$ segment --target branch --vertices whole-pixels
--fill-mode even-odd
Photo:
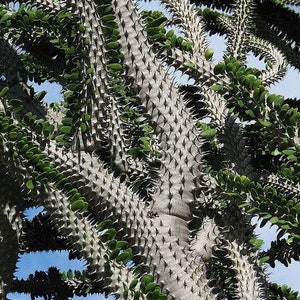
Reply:
[[[32,221],[27,220],[24,222],[20,245],[20,252],[24,252],[45,251],[59,251],[68,249],[66,242],[66,238],[61,235],[58,230],[53,227],[49,218],[49,215],[41,214],[34,217]]]
[[[6,168],[1,163],[0,176],[0,247],[0,294],[3,299],[6,299],[6,295],[9,291],[12,283],[14,273],[16,269],[16,265],[18,258],[19,243],[22,227],[21,211],[25,208],[24,202],[20,204],[20,202],[25,201],[24,196],[27,194],[21,189],[16,189],[17,183],[10,177]]]
[[[246,60],[246,55],[248,46],[248,42],[249,34],[254,13],[254,0],[237,0],[234,5],[233,10],[232,20],[228,37],[227,49],[226,50],[228,56],[232,56],[237,58],[242,61]]]

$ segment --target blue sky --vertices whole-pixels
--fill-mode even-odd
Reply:
[[[68,251],[56,251],[48,252],[42,251],[44,252],[31,253],[22,255],[19,260],[17,264],[17,268],[16,277],[20,279],[22,278],[26,279],[29,275],[33,273],[37,270],[42,271],[47,271],[49,267],[56,267],[63,272],[67,272],[69,269],[76,270],[83,270],[85,267],[85,260],[68,260]],[[76,300],[85,299],[88,300],[96,300],[108,299],[113,300],[114,297],[105,298],[102,294],[96,294],[94,295],[89,295],[86,297],[80,297],[76,296],[71,299]],[[8,299],[15,300],[31,300],[30,295],[26,294],[9,294]],[[40,207],[41,208],[37,208],[26,210],[25,214],[28,219],[32,219],[34,215],[44,210]],[[54,96],[55,94],[59,95],[59,91],[57,88],[54,92]],[[40,297],[36,299],[44,299]]]
[[[63,271],[67,271],[69,269],[80,269],[84,268],[84,261],[69,261],[68,256],[66,252],[54,252],[50,253],[40,252],[42,253],[28,254],[21,256],[18,265],[18,270],[15,275],[19,278],[27,278],[28,275],[36,270],[46,270],[53,265]],[[269,269],[271,280],[282,284],[287,284],[295,290],[300,291],[299,277],[300,271],[300,262],[295,262],[287,268],[279,263],[276,264],[276,269]],[[287,97],[300,97],[300,77],[299,73],[293,70],[289,70],[284,80],[270,89],[271,92],[285,95]],[[40,86],[35,86],[36,91],[45,90],[49,91],[45,99],[50,102],[61,100],[60,85],[47,83]],[[221,37],[210,37],[210,47],[215,49],[215,61],[221,60],[224,47],[224,43]],[[270,230],[266,225],[264,228],[257,231],[265,241],[265,248],[268,248],[270,241],[274,239],[276,235],[276,231],[273,226]],[[22,294],[21,295],[13,294],[9,298],[13,300],[30,300],[30,296]],[[97,300],[106,299],[100,295],[90,295],[86,298],[80,297],[74,297],[73,300],[85,299],[92,300],[99,299]],[[142,5],[148,9],[158,9],[157,1],[149,2]],[[251,56],[249,58],[249,64],[255,66],[259,65],[259,61]],[[31,211],[27,213],[31,218],[34,212]]]

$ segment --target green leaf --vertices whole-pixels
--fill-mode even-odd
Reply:
[[[151,282],[149,283],[145,286],[145,292],[148,293],[153,292],[158,285],[156,284],[158,283]]]
[[[86,132],[87,130],[87,125],[85,123],[81,123],[80,128],[82,133]]]
[[[29,24],[29,19],[28,15],[24,15],[23,18],[23,22],[25,26],[28,26]]]
[[[136,286],[138,283],[138,279],[133,279],[130,284],[129,287],[130,290],[133,290]]]
[[[65,79],[72,82],[80,80],[79,79],[79,72],[75,72],[70,74],[65,74],[64,77]]]
[[[122,262],[127,263],[132,257],[132,256],[131,252],[126,250],[126,251],[123,252],[117,256],[116,260],[118,263]]]
[[[10,19],[10,15],[9,14],[5,14],[1,17],[0,22],[0,24],[4,23],[8,20]]]
[[[282,150],[282,154],[283,153],[289,156],[292,155],[294,155],[296,151],[291,149],[285,149],[287,150]]]
[[[49,172],[44,172],[40,174],[36,177],[36,181],[38,181],[44,183],[48,182],[48,177],[47,179],[48,173]]]
[[[76,188],[74,188],[72,189],[67,192],[67,196],[70,197],[74,196],[73,195],[78,193],[78,189]]]
[[[269,221],[270,223],[274,224],[278,223],[279,219],[279,218],[275,216],[276,217],[272,217]]]
[[[152,39],[157,40],[162,42],[163,41],[166,39],[165,34],[162,32],[157,33],[159,34],[154,34],[152,37]]]
[[[122,66],[118,63],[110,63],[112,64],[108,64],[107,67],[113,71],[118,71],[122,70]]]
[[[262,102],[264,101],[266,96],[267,96],[268,92],[265,90],[261,92],[259,97],[259,101]]]
[[[87,74],[92,75],[94,74],[94,69],[91,67],[86,70]]]
[[[84,43],[86,45],[91,45],[91,40],[89,38],[85,38]]]
[[[160,33],[161,29],[162,28],[156,27],[148,27],[147,29],[146,27],[146,32],[150,35],[154,35]]]
[[[69,269],[67,272],[67,278],[70,280],[74,279],[73,278],[73,274],[72,270]]]
[[[173,37],[175,33],[173,29],[169,30],[166,34],[166,38],[168,39],[172,37],[172,35]]]
[[[80,199],[81,200],[78,200],[72,203],[71,206],[71,210],[74,211],[82,211],[80,212],[86,211],[88,206],[87,202],[84,201]]]
[[[118,248],[115,249],[110,253],[109,258],[110,260],[114,260],[119,254],[120,253],[120,249]]]
[[[209,49],[207,50],[206,50],[204,55],[205,55],[206,60],[209,60],[213,57],[214,51],[213,49]]]
[[[58,39],[51,39],[49,42],[53,44],[59,44],[60,42],[60,40]]]
[[[296,111],[293,111],[293,113],[289,120],[291,125],[295,126],[300,120],[300,113]]]
[[[261,263],[259,264],[263,264],[267,262],[270,258],[269,256],[265,256],[261,258],[259,262]]]
[[[267,127],[269,127],[273,124],[272,123],[266,120],[258,119],[258,120],[262,126]]]
[[[67,183],[68,183],[68,179],[67,178],[63,178],[61,179],[57,182],[56,183],[56,187],[60,189],[64,188]]]
[[[109,228],[108,230],[107,228],[107,232],[106,230],[101,236],[101,240],[104,242],[108,242],[106,241],[114,239],[116,234],[116,230],[113,228]]]
[[[67,134],[70,134],[71,132],[71,126],[62,126],[59,128],[60,132]]]
[[[128,246],[128,242],[126,241],[118,241],[116,245],[117,248],[123,249],[127,247]]]
[[[287,133],[290,138],[294,138],[295,134],[295,129],[292,127],[288,126],[286,129]]]
[[[66,119],[65,117],[62,121],[62,124],[66,126],[71,126],[73,122],[73,119],[71,118],[66,117]]]
[[[64,135],[59,135],[55,137],[56,142],[57,142],[61,144],[62,144],[66,141],[64,139],[65,135],[63,134]]]
[[[296,162],[298,160],[296,156],[294,155],[289,155],[288,158],[291,162],[292,161]]]
[[[252,74],[248,74],[247,76],[246,74],[245,81],[246,85],[250,88],[255,88],[256,86],[257,77],[256,76]]]
[[[72,203],[80,199],[81,195],[79,192],[75,192],[71,197],[70,202]]]
[[[0,92],[0,97],[4,97],[8,94],[9,90],[9,87],[4,87]]]
[[[140,123],[145,121],[146,120],[148,119],[143,116],[141,116],[137,118],[136,117],[135,122]]]
[[[111,5],[110,4],[106,4],[104,7],[106,8],[103,10],[103,15],[107,15],[113,13],[113,9]]]
[[[186,62],[188,63],[184,63],[184,66],[190,68],[194,68],[195,66],[195,64],[190,62]]]
[[[292,234],[293,238],[297,238],[295,239],[300,240],[300,235],[298,234],[292,233],[291,236]]]
[[[251,237],[250,242],[256,251],[257,250],[264,244],[264,241],[262,239],[258,239],[252,238]]]
[[[141,280],[141,283],[145,286],[151,282],[155,281],[154,280],[154,279],[153,275],[149,274],[147,274],[143,276]]]
[[[97,230],[100,231],[102,231],[111,227],[112,223],[112,221],[110,220],[105,220],[101,222],[100,222],[98,226],[97,225]]]
[[[35,187],[35,186],[32,180],[28,180],[26,183],[26,187],[30,190],[34,189]]]
[[[117,248],[117,243],[118,241],[114,239],[111,240],[107,242],[107,247],[111,250],[116,250],[114,249],[119,248],[118,246]]]
[[[225,64],[223,63],[220,63],[216,64],[214,68],[214,72],[216,75],[219,74],[223,73],[225,70]]]
[[[118,49],[120,46],[121,45],[117,42],[111,42],[107,43],[107,48],[110,49]]]
[[[147,23],[147,27],[157,27],[161,25],[168,20],[165,16],[161,16],[163,17],[160,17],[154,20],[148,24]]]
[[[103,14],[102,19],[104,23],[111,21],[113,21],[115,19],[115,15],[113,14],[106,14],[108,15],[104,15]]]
[[[212,85],[210,88],[211,90],[216,91],[220,91],[222,88],[222,86],[218,84],[214,84],[216,85]]]
[[[276,148],[271,154],[275,156],[277,156],[281,154],[281,152]]]
[[[65,281],[67,280],[67,276],[66,272],[63,272],[61,276],[61,278],[64,282]]]
[[[34,153],[32,151],[28,150],[27,152],[26,150],[25,156],[27,159],[31,159],[33,157]]]
[[[245,105],[243,101],[241,100],[237,100],[237,104],[241,107],[245,107]]]
[[[120,248],[118,247],[117,246],[117,240],[115,239],[113,239],[107,242],[107,246],[110,250],[114,250],[116,248]]]
[[[142,273],[142,267],[140,266],[139,266],[135,267],[135,269],[133,271],[134,275],[138,276],[139,275]]]
[[[80,84],[72,83],[67,85],[67,89],[71,91],[78,91],[82,89],[82,85]]]
[[[277,107],[281,107],[283,104],[285,100],[283,96],[279,95],[278,94],[274,102]]]
[[[249,186],[251,182],[249,178],[247,176],[243,175],[242,174],[239,178],[240,182],[245,186]]]
[[[80,34],[81,33],[84,33],[86,30],[85,26],[82,24],[80,24],[78,29],[79,29]]]
[[[20,149],[20,153],[23,154],[27,152],[30,146],[28,145],[30,144],[26,144]]]
[[[134,294],[133,300],[139,300],[140,298],[140,291],[136,291]]]
[[[151,146],[150,148],[150,141],[148,137],[141,137],[139,140],[142,142],[141,145],[142,148],[146,150],[150,150]]]
[[[210,138],[215,136],[217,132],[217,130],[213,128],[210,128],[206,129],[201,132],[201,136],[205,138]]]
[[[253,110],[249,109],[250,110],[246,110],[245,113],[253,118],[255,118],[255,114],[254,114]]]
[[[12,131],[8,133],[8,139],[12,141],[16,141],[18,137],[18,132],[14,131]]]
[[[35,95],[35,98],[39,101],[40,101],[44,98],[47,93],[47,91],[42,91],[38,93]]]
[[[54,125],[53,124],[45,123],[43,125],[43,132],[46,137],[50,135],[52,132],[53,134],[54,129]]]
[[[192,41],[186,41],[186,44],[185,49],[188,51],[192,51],[193,47],[193,45]]]
[[[27,10],[28,15],[29,19],[29,23],[32,24],[34,22],[36,15],[36,14],[35,10]]]
[[[21,108],[23,107],[23,103],[22,100],[18,99],[11,99],[9,102],[12,107],[15,108]]]

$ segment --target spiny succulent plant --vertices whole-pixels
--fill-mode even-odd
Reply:
[[[300,19],[296,9],[300,4],[298,0],[259,0],[214,1],[160,0],[168,15],[160,11],[141,11],[134,0],[22,0],[13,2],[0,1],[0,100],[0,173],[0,298],[5,299],[10,292],[27,293],[34,299],[39,296],[49,299],[68,299],[73,296],[102,293],[124,299],[299,299],[296,292],[269,282],[265,266],[274,266],[276,261],[289,265],[292,259],[299,260],[300,227],[299,180],[300,163],[299,126],[300,116],[298,99],[287,99],[269,92],[269,87],[282,79],[287,69],[300,67],[299,37]],[[26,279],[16,279],[14,275],[18,258],[23,252],[68,250],[70,258],[84,258],[87,269],[64,273],[53,267],[46,272],[38,270]],[[272,224],[279,230],[268,251],[263,251],[250,220],[257,216],[263,225]],[[44,101],[45,92],[36,93],[30,83],[55,82],[62,86],[63,102],[49,104]],[[226,50],[221,61],[216,61],[208,43],[208,35],[222,34],[226,41]],[[249,52],[259,57],[266,65],[260,70],[246,65]],[[24,214],[26,209],[39,205],[46,211],[29,221]],[[184,85],[169,72],[171,67],[187,75],[190,80]]]

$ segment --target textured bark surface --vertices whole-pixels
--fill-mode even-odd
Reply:
[[[275,260],[288,265],[292,259],[299,260],[299,195],[300,153],[298,130],[300,119],[298,99],[289,99],[268,93],[269,86],[282,79],[289,65],[299,70],[299,34],[285,22],[288,17],[300,23],[300,17],[288,4],[299,5],[299,1],[257,1],[253,0],[213,1],[160,0],[168,14],[140,10],[141,3],[130,0],[78,0],[28,1],[1,1],[0,9],[0,298],[5,300],[9,292],[28,293],[34,299],[39,296],[63,300],[74,296],[101,293],[123,299],[276,299],[284,293],[284,299],[297,299],[294,293],[269,282],[265,269],[267,264],[274,266]],[[86,269],[64,273],[54,267],[21,280],[14,277],[19,256],[25,252],[68,250],[70,258],[84,259]],[[278,235],[268,251],[262,251],[251,221],[253,216],[260,217],[263,226],[268,222],[278,228]],[[63,102],[50,104],[43,101],[44,92],[36,93],[29,80],[36,83],[55,82],[62,86]],[[215,33],[225,36],[226,48],[222,61],[216,62],[207,36]],[[247,56],[250,52],[258,56],[267,64],[262,70],[247,66]],[[39,205],[45,211],[29,221],[24,215],[24,210]],[[171,67],[187,75],[193,83],[183,84],[171,74]],[[276,18],[267,17],[266,10],[270,11]]]

